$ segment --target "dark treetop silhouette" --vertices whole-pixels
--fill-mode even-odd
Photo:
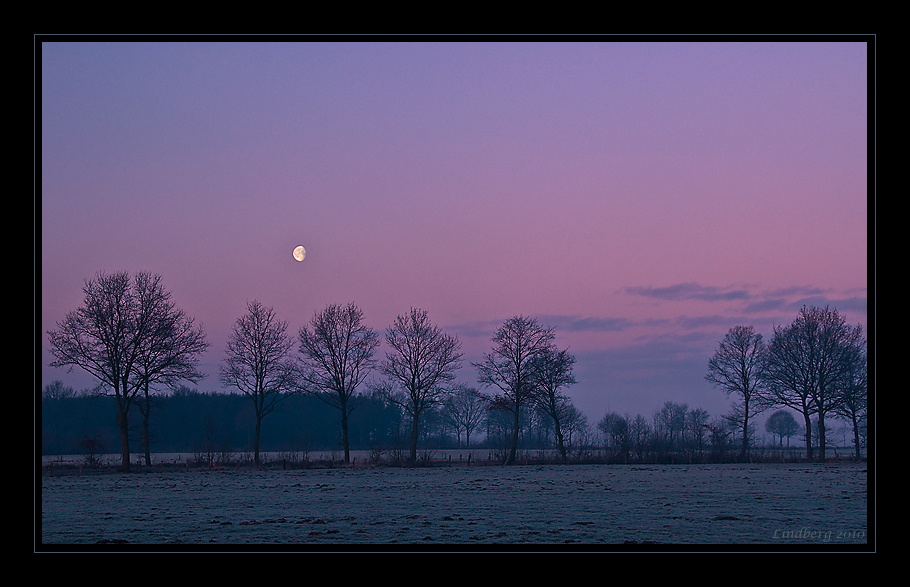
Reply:
[[[301,362],[301,385],[304,392],[313,394],[339,410],[341,414],[342,439],[345,462],[350,462],[348,418],[354,406],[352,400],[357,388],[363,381],[375,364],[373,356],[380,342],[376,332],[364,325],[362,311],[352,303],[345,306],[329,305],[322,312],[317,312],[309,324],[300,328],[299,335]]]
[[[484,362],[471,364],[478,369],[480,385],[487,387],[496,387],[503,393],[493,400],[500,406],[512,412],[514,416],[514,424],[510,450],[505,463],[510,464],[515,462],[520,424],[520,408],[533,400],[535,388],[533,384],[533,372],[529,364],[535,357],[551,349],[555,336],[552,329],[539,325],[536,319],[517,316],[508,320],[497,330],[492,338],[494,345],[493,351],[484,355]]]
[[[760,334],[754,332],[754,327],[737,326],[731,328],[719,345],[715,353],[709,361],[709,368],[705,379],[714,385],[722,388],[727,395],[735,394],[742,400],[736,410],[743,431],[742,438],[741,457],[745,456],[748,449],[749,418],[765,409],[770,404],[762,396],[764,382],[763,378],[767,361],[767,349]]]
[[[425,409],[442,402],[450,390],[450,385],[454,378],[454,373],[461,365],[460,343],[457,338],[444,334],[441,329],[431,323],[425,310],[413,309],[407,314],[397,317],[394,323],[387,330],[385,340],[392,349],[380,366],[380,370],[391,381],[405,390],[404,401],[396,401],[397,395],[390,396],[412,416],[410,442],[410,459],[412,463],[416,460],[419,418]]]
[[[825,417],[839,409],[847,402],[858,363],[865,360],[865,341],[861,326],[850,327],[846,323],[846,318],[835,310],[804,306],[795,321],[787,326],[775,327],[773,337],[768,349],[766,379],[769,396],[776,404],[789,407],[803,415],[806,428],[806,458],[812,459],[812,434],[811,415],[817,415],[819,450],[819,460],[825,460],[826,438]]]
[[[279,320],[272,308],[266,307],[257,301],[248,302],[248,312],[235,323],[226,347],[224,364],[220,368],[220,380],[226,387],[236,388],[252,400],[255,405],[254,458],[256,466],[260,464],[259,445],[262,419],[275,409],[275,404],[296,390],[296,365],[291,354],[293,339],[287,332],[288,326],[287,322]]]
[[[195,372],[196,357],[207,346],[201,327],[197,329],[171,302],[171,294],[161,285],[161,275],[144,272],[137,273],[132,280],[127,272],[117,272],[110,275],[99,273],[93,280],[86,280],[83,290],[85,297],[81,307],[71,312],[57,325],[58,329],[48,333],[51,351],[55,358],[51,366],[81,367],[112,390],[115,401],[121,448],[121,467],[124,472],[129,472],[130,460],[128,411],[137,396],[152,381],[160,378],[172,382],[182,378],[195,380],[200,376]]]
[[[567,462],[567,453],[564,438],[563,427],[571,402],[569,398],[562,393],[564,388],[577,383],[572,370],[576,360],[567,350],[557,351],[552,347],[532,358],[530,365],[533,382],[535,403],[537,407],[548,415],[553,421],[558,449],[563,462]]]

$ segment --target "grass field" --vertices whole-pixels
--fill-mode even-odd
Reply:
[[[65,550],[67,545],[93,545],[93,549],[130,545],[161,545],[173,549],[214,548],[225,545],[311,549],[383,549],[447,545],[480,549],[556,545],[584,548],[671,545],[713,545],[824,549],[839,545],[867,545],[869,541],[866,465],[861,463],[828,464],[624,465],[516,466],[402,468],[382,467],[301,470],[152,472],[125,474],[42,476],[37,549]]]

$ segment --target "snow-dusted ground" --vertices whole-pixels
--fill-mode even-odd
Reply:
[[[867,474],[864,464],[685,465],[606,465],[316,469],[285,471],[199,471],[42,477],[40,544],[94,544],[101,540],[125,540],[132,544],[216,545],[221,544],[343,545],[436,544],[489,545],[556,544],[603,545],[650,541],[662,544],[802,545],[867,544]]]

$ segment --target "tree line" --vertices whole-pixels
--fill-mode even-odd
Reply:
[[[705,410],[669,400],[648,416],[607,412],[596,424],[572,406],[560,420],[567,460],[616,463],[709,462],[742,461],[739,451],[741,429],[724,415],[712,415]],[[170,393],[152,396],[154,416],[147,431],[153,453],[184,453],[201,465],[216,465],[251,458],[255,417],[253,404],[244,394],[215,392],[180,386]],[[96,389],[75,390],[58,380],[45,386],[42,393],[41,449],[44,455],[84,455],[86,464],[98,463],[100,455],[117,446],[119,434],[116,426],[114,398]],[[464,384],[448,401],[426,411],[419,428],[420,459],[430,458],[437,449],[462,449],[489,454],[502,462],[511,450],[514,415],[509,411],[491,409],[489,397]],[[263,450],[298,460],[306,460],[315,452],[342,453],[342,443],[333,408],[321,399],[297,393],[282,400],[261,432]],[[358,395],[349,419],[350,450],[369,451],[371,459],[394,463],[408,463],[412,421],[406,411],[383,395],[369,392]],[[557,445],[553,418],[536,406],[521,413],[518,446],[523,458],[562,459]],[[799,438],[803,431],[789,411],[779,410],[766,420],[765,430],[770,437],[759,443],[754,423],[749,428],[750,458],[784,456],[774,448],[790,446],[792,436]],[[134,445],[143,443],[143,426],[131,426],[128,437]]]
[[[346,462],[350,462],[352,426],[374,446],[407,438],[408,461],[416,462],[418,441],[439,421],[439,434],[468,438],[484,425],[487,444],[501,446],[505,464],[515,463],[520,440],[527,447],[530,430],[536,430],[540,447],[551,441],[564,462],[573,446],[593,444],[588,426],[565,392],[575,381],[573,356],[555,345],[555,331],[530,317],[516,316],[506,321],[494,332],[492,350],[473,366],[481,390],[456,381],[455,374],[462,366],[461,342],[431,322],[425,309],[412,309],[396,318],[383,337],[390,350],[377,358],[381,334],[366,325],[356,304],[328,304],[292,335],[287,322],[279,319],[273,309],[254,300],[247,303],[247,312],[234,323],[219,370],[220,384],[245,401],[252,427],[248,441],[258,466],[264,420],[282,404],[295,405],[291,412],[319,414],[319,425],[300,414],[298,428],[320,430],[334,413],[338,440]],[[151,417],[166,403],[174,405],[191,397],[185,384],[201,381],[197,359],[208,347],[203,328],[174,305],[158,274],[120,272],[109,275],[102,273],[84,283],[84,304],[70,313],[48,334],[55,367],[83,368],[100,382],[92,396],[105,395],[116,417],[122,471],[130,469],[131,411],[140,413],[139,437],[148,465],[152,440]],[[748,446],[750,416],[773,405],[783,405],[807,416],[817,414],[824,456],[824,417],[847,409],[847,371],[854,377],[855,399],[865,370],[855,350],[860,348],[861,328],[839,343],[816,322],[826,315],[831,329],[844,322],[836,311],[805,309],[792,327],[776,329],[773,343],[766,346],[750,327],[732,328],[710,361],[707,380],[742,398],[730,419],[742,424],[743,455]],[[650,452],[671,451],[683,441],[720,443],[721,425],[707,422],[705,413],[667,402],[648,435]],[[597,427],[621,454],[643,453],[641,422],[609,414]],[[52,412],[50,402],[68,399],[57,382],[42,393],[42,417]],[[384,414],[382,430],[366,427],[354,413],[359,406],[361,413]],[[165,399],[154,392],[159,387],[182,390]],[[680,411],[689,428],[679,427]],[[799,380],[800,369],[813,371]],[[811,440],[807,431],[807,448],[811,459]]]
[[[298,394],[318,399],[337,411],[345,463],[350,461],[350,417],[362,388],[405,411],[411,419],[410,460],[414,462],[421,420],[440,406],[463,406],[476,392],[468,393],[464,386],[455,382],[455,373],[462,365],[461,342],[432,323],[424,309],[410,309],[386,329],[384,339],[391,349],[382,360],[376,357],[381,335],[364,323],[362,311],[354,304],[331,304],[319,311],[293,337],[286,322],[278,318],[273,309],[255,300],[247,303],[247,312],[234,323],[219,370],[221,385],[250,399],[254,418],[252,442],[255,463],[259,464],[263,421],[280,403]],[[109,274],[101,273],[85,282],[83,305],[66,315],[48,335],[55,367],[82,368],[98,379],[98,387],[113,398],[118,429],[122,471],[130,471],[130,414],[138,409],[143,419],[141,436],[146,462],[150,464],[150,418],[154,385],[174,387],[182,381],[197,382],[204,376],[197,370],[199,355],[209,347],[202,327],[175,306],[159,275],[143,272],[131,277],[126,271]],[[544,364],[551,359],[558,369],[571,371],[571,362],[562,361],[553,344],[554,330],[540,326],[535,319],[519,316],[508,321],[497,332],[495,349],[478,365],[481,385],[499,389],[491,403],[515,416],[508,463],[514,462],[522,410],[550,394],[550,405],[560,409],[566,401],[561,388],[575,381],[569,374],[545,384]],[[474,422],[461,419],[467,438]],[[364,382],[375,369],[383,379]]]
[[[150,445],[155,453],[170,452],[190,453],[204,461],[225,461],[234,453],[252,453],[255,413],[253,403],[241,393],[204,392],[183,385],[170,393],[153,397],[154,417],[149,428]],[[42,450],[46,455],[102,453],[116,446],[118,435],[113,397],[90,389],[78,391],[55,381],[44,387],[42,401]],[[418,431],[418,445],[428,454],[437,449],[487,449],[498,457],[505,457],[511,443],[511,417],[502,412],[490,410],[488,400],[474,388],[462,385],[447,401],[426,410]],[[306,456],[313,452],[343,452],[342,439],[333,408],[323,400],[306,394],[289,394],[276,408],[261,431],[261,443],[266,451]],[[355,397],[349,419],[349,441],[351,450],[368,450],[374,457],[396,462],[409,462],[412,422],[408,413],[384,394],[366,392]],[[522,416],[519,446],[523,450],[556,448],[552,422],[543,412],[531,411]],[[570,452],[591,442],[586,419],[577,411],[576,418],[566,424],[565,445]],[[140,444],[144,432],[138,425],[128,431],[131,442]]]
[[[803,417],[806,459],[813,460],[813,435],[817,440],[819,461],[825,459],[829,422],[832,417],[847,421],[852,428],[855,454],[860,455],[861,438],[867,419],[868,362],[867,343],[861,325],[850,326],[837,310],[804,306],[791,324],[773,327],[772,339],[768,342],[750,326],[737,326],[730,329],[709,361],[707,380],[735,399],[729,419],[741,428],[742,455],[748,450],[750,420],[757,414],[776,407],[783,407],[794,411]],[[772,415],[772,426],[777,430],[793,430],[793,425],[779,412]]]

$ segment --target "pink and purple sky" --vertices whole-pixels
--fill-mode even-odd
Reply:
[[[867,325],[868,239],[867,97],[869,52],[865,42],[607,42],[274,42],[47,42],[40,45],[40,288],[41,386],[57,379],[80,390],[95,384],[85,373],[51,368],[46,332],[82,303],[82,283],[100,271],[159,272],[177,305],[203,324],[212,346],[200,363],[208,377],[197,386],[202,391],[220,390],[218,368],[231,327],[253,298],[273,307],[294,333],[329,303],[356,303],[379,333],[412,307],[424,308],[435,323],[462,341],[466,359],[457,379],[477,386],[474,362],[491,349],[490,336],[503,321],[520,313],[557,328],[557,344],[575,354],[577,384],[567,391],[593,425],[608,411],[649,416],[669,400],[721,415],[730,409],[727,397],[704,380],[708,360],[728,329],[744,323],[770,339],[773,325],[790,324],[803,304],[835,307],[853,324]],[[297,244],[308,249],[303,263],[291,256]]]

